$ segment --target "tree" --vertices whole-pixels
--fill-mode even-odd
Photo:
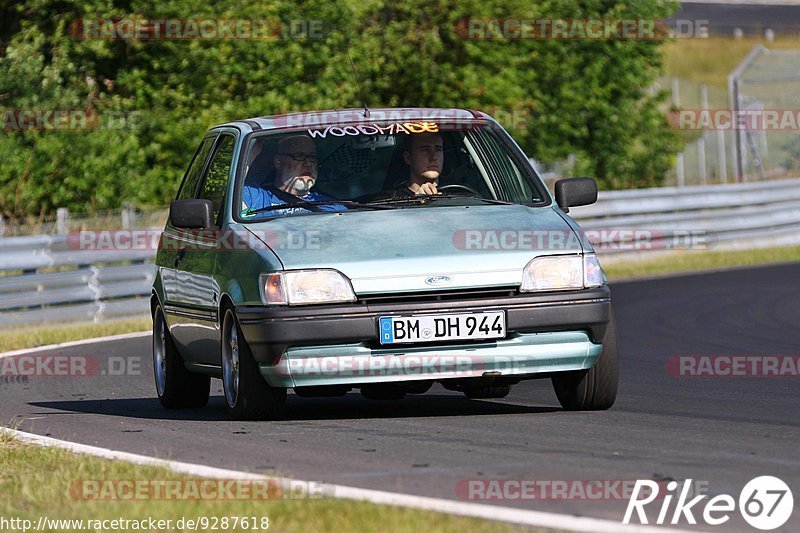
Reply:
[[[287,111],[361,106],[346,53],[352,53],[369,105],[466,107],[488,111],[501,121],[529,154],[539,160],[556,160],[575,153],[578,173],[595,175],[605,187],[633,187],[659,184],[680,142],[657,107],[663,96],[648,92],[661,68],[659,41],[597,40],[470,39],[463,26],[468,19],[665,18],[676,7],[656,0],[485,0],[409,0],[403,3],[386,0],[278,0],[271,2],[240,0],[220,6],[198,6],[187,0],[24,0],[0,11],[0,105],[7,120],[15,109],[76,110],[103,127],[64,132],[8,129],[0,133],[0,214],[13,217],[42,216],[63,205],[79,212],[114,208],[131,199],[141,206],[164,206],[174,195],[182,175],[204,131],[212,125],[237,118],[268,115]],[[80,19],[134,18],[238,18],[270,20],[278,36],[261,40],[194,40],[80,39]],[[322,27],[319,33],[286,32],[288,28],[313,21]]]
[[[596,176],[605,188],[624,188],[660,185],[681,142],[658,107],[666,95],[649,91],[662,69],[661,40],[470,39],[490,32],[473,34],[463,31],[469,19],[487,27],[493,21],[546,19],[663,20],[678,6],[654,0],[575,0],[567,1],[465,0],[455,5],[447,0],[412,0],[401,3],[380,0],[363,8],[368,22],[359,40],[360,58],[368,66],[368,92],[373,103],[387,105],[471,107],[495,112],[529,155],[538,160],[554,161],[575,153],[578,162],[576,174]]]

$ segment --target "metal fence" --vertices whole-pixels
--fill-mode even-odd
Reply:
[[[572,209],[570,213],[590,236],[594,234],[608,240],[597,245],[601,253],[627,258],[651,256],[650,252],[680,249],[750,249],[777,246],[800,245],[800,179],[785,179],[750,183],[683,187],[674,187],[600,192],[598,202],[592,205]]]
[[[698,124],[705,125],[683,131],[686,148],[677,155],[675,167],[666,176],[667,185],[700,185],[776,179],[797,174],[800,169],[800,92],[800,50],[780,50],[768,49],[758,44],[729,76],[727,90],[682,79],[664,77],[655,82],[653,90],[671,89],[671,109],[690,111]],[[712,117],[730,116],[731,125],[722,125]]]
[[[793,125],[783,120],[776,127],[759,129],[755,131],[747,129],[736,129],[736,160],[735,174],[741,182],[800,169],[800,131],[796,122],[800,105],[800,50],[773,50],[757,45],[739,66],[730,74],[729,83],[731,107],[734,112],[748,111],[753,112],[779,112],[783,119],[794,116]]]
[[[800,245],[800,178],[739,184],[612,191],[601,191],[597,204],[572,209],[571,214],[590,235],[602,235],[602,242],[596,243],[599,253],[608,259],[649,256],[653,253],[700,244],[700,248],[722,249],[790,245]],[[121,317],[146,316],[155,267],[152,262],[156,251],[151,248],[135,250],[77,250],[70,235],[40,235],[34,236],[0,238],[0,328],[32,324],[106,320]]]
[[[117,318],[146,316],[149,308],[149,296],[155,272],[153,249],[115,249],[108,247],[93,249],[81,246],[80,231],[105,230],[132,230],[162,227],[167,217],[167,210],[144,211],[125,207],[118,210],[95,213],[90,216],[74,216],[65,208],[58,209],[55,217],[6,223],[0,216],[0,329],[32,324],[59,323],[74,321],[100,321]]]
[[[38,323],[78,321],[101,321],[105,319],[146,315],[148,308],[149,296],[155,271],[153,250],[82,250],[75,247],[75,242],[66,234],[0,238],[0,273],[7,275],[0,277],[0,327]]]
[[[57,208],[55,216],[41,217],[30,217],[26,219],[13,221],[7,221],[0,214],[0,238],[20,236],[43,235],[64,235],[73,232],[97,228],[110,229],[128,229],[158,227],[163,227],[168,215],[168,211],[163,209],[144,211],[129,207],[123,207],[122,209],[99,211],[89,215],[77,215],[72,213],[66,208]]]

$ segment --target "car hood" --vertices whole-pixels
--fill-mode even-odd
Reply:
[[[336,269],[348,277],[357,295],[511,286],[520,285],[524,266],[535,256],[551,254],[580,253],[582,249],[579,239],[561,214],[553,207],[530,207],[519,205],[471,205],[364,211],[336,212],[298,216],[277,217],[263,222],[246,224],[247,228],[274,251],[286,270],[321,268]]]

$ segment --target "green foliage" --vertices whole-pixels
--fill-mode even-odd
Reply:
[[[576,154],[577,172],[598,177],[605,188],[659,185],[680,142],[657,107],[664,95],[650,95],[649,88],[662,69],[660,43],[651,41],[468,40],[458,28],[466,18],[666,18],[675,7],[657,0],[459,0],[409,0],[403,3],[386,0],[278,0],[271,2],[242,0],[216,5],[177,0],[22,0],[14,6],[0,8],[0,41],[8,44],[0,52],[0,110],[21,109],[81,110],[104,125],[94,130],[58,131],[0,131],[0,214],[13,217],[44,215],[63,205],[79,212],[119,207],[126,200],[145,206],[165,205],[172,197],[204,131],[212,125],[236,118],[268,115],[286,111],[359,106],[360,102],[346,53],[352,52],[369,105],[466,107],[485,110],[499,118],[530,156],[547,162]],[[321,21],[322,35],[261,40],[173,41],[76,39],[69,30],[76,19],[135,18],[231,18]],[[109,117],[122,117],[110,125]]]
[[[792,135],[789,140],[784,143],[781,147],[785,152],[787,157],[783,162],[783,166],[790,170],[798,170],[800,167],[800,135]]]

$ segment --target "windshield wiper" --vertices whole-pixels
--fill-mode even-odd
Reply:
[[[348,207],[375,209],[394,209],[390,206],[374,205],[359,202],[344,200],[312,201],[300,200],[296,202],[271,205],[256,209],[249,209],[245,214],[249,216],[253,214],[270,211],[285,209],[289,209],[298,207],[307,209],[314,212],[325,212],[332,213],[337,211],[314,210],[314,207],[328,205],[342,205]]]
[[[503,205],[519,205],[518,203],[486,198],[480,196],[470,195],[439,194],[441,195],[427,195],[434,199],[473,199],[482,201],[486,203],[492,204]]]
[[[432,200],[441,199],[472,199],[491,204],[506,205],[520,205],[518,203],[485,198],[480,196],[468,195],[439,194],[435,195],[422,194],[424,195],[418,195],[406,197],[396,197],[373,201],[369,203],[373,205],[387,204],[389,205],[419,203],[427,203]]]

